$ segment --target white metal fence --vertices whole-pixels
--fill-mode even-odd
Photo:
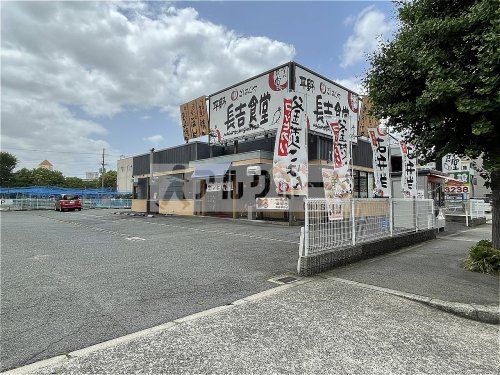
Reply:
[[[446,215],[462,216],[466,216],[472,219],[486,217],[486,207],[490,205],[484,202],[484,200],[480,199],[468,199],[460,200],[445,200],[445,207],[444,211]]]
[[[470,199],[469,202],[469,209],[470,215],[472,219],[486,217],[485,208],[485,204],[484,200],[476,199]]]
[[[305,198],[305,224],[303,234],[303,247],[304,255],[335,249],[388,237],[399,234],[434,228],[434,203],[432,199],[411,200],[407,199],[374,199],[368,198],[333,201],[322,198]]]
[[[55,203],[54,199],[46,198],[21,198],[17,199],[1,199],[1,210],[7,210],[17,211],[22,210],[53,210],[55,207]],[[103,208],[123,208],[121,209],[131,208],[132,199],[104,198],[80,198],[80,200],[84,209]]]

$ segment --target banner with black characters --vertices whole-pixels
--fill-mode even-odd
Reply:
[[[321,76],[299,66],[295,64],[295,90],[306,93],[307,95],[307,115],[310,125],[310,130],[326,135],[330,134],[328,119],[333,118],[335,122],[346,128],[353,143],[357,142],[358,109],[359,105],[359,99],[356,94]]]
[[[417,160],[415,151],[415,147],[410,143],[405,143],[404,141],[400,141],[400,147],[402,155],[402,168],[401,185],[403,197],[408,198],[412,198],[417,196]]]
[[[289,87],[288,80],[289,69],[286,65],[218,93],[211,95],[209,99],[210,133],[212,141],[218,143],[230,140],[242,138],[277,129],[282,120],[283,104],[283,98],[287,95]]]
[[[367,128],[371,143],[373,158],[374,179],[375,185],[373,193],[373,197],[391,197],[390,167],[389,144],[389,135],[387,132],[383,132],[378,128]]]

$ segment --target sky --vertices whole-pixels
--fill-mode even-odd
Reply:
[[[202,95],[207,95],[283,63],[293,60],[359,93],[363,91],[359,82],[368,68],[367,55],[375,50],[380,42],[390,39],[397,27],[394,5],[386,1],[312,2],[219,2],[1,2],[1,149],[17,155],[20,167],[33,168],[46,158],[67,176],[85,177],[85,172],[98,170],[103,147],[108,169],[115,169],[118,157],[146,153],[152,147],[159,149],[183,143],[180,121],[179,105]]]

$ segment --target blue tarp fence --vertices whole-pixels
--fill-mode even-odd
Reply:
[[[5,198],[28,197],[48,197],[63,194],[69,194],[78,195],[82,197],[115,197],[121,195],[131,195],[128,193],[121,193],[109,188],[101,189],[84,189],[64,188],[53,186],[34,186],[30,187],[0,187],[0,195]]]

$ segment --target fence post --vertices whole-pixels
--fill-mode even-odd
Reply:
[[[304,240],[304,255],[307,256],[309,251],[309,206],[307,198],[304,198],[305,211]]]
[[[431,200],[431,212],[430,216],[431,220],[428,220],[428,229],[433,229],[435,227],[434,223],[435,219],[434,202],[434,200]]]
[[[354,199],[351,199],[351,217],[352,235],[352,244],[354,247],[356,243],[355,224],[355,204]]]
[[[418,207],[417,200],[414,196],[413,200],[414,212],[415,218],[414,223],[415,221],[415,232],[419,231],[418,230]]]
[[[469,199],[469,203],[466,203],[465,206],[465,213],[466,223],[466,227],[470,226],[469,225],[468,214],[469,214],[468,211],[470,211],[469,205],[471,205],[470,201]]]
[[[388,200],[389,204],[389,218],[390,234],[391,238],[393,235],[393,225],[394,227],[393,218],[393,198],[391,197],[390,196]]]

